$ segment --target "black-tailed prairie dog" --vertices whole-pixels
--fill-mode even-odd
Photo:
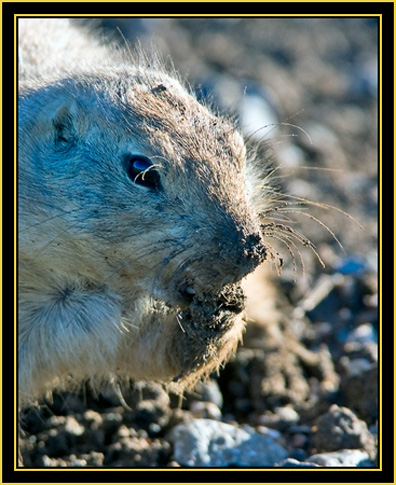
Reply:
[[[271,238],[311,245],[304,236],[272,218],[283,206],[282,198],[267,188],[270,179],[264,163],[255,161],[233,121],[220,116],[196,99],[174,72],[166,72],[160,62],[138,53],[133,60],[129,51],[101,44],[66,19],[32,19],[19,19],[18,190],[19,201],[18,314],[19,344],[18,348],[19,394],[21,402],[33,401],[52,389],[77,386],[82,380],[96,384],[121,379],[151,380],[176,387],[190,385],[219,367],[235,349],[244,331],[244,294],[241,281],[265,260],[280,266],[281,259],[271,245]]]

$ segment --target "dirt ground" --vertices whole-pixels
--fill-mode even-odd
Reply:
[[[310,206],[308,213],[314,217],[301,216],[299,230],[313,242],[324,263],[324,268],[310,249],[302,248],[304,269],[297,252],[294,263],[286,247],[281,248],[285,265],[280,276],[275,278],[278,289],[274,313],[262,314],[256,308],[255,319],[248,322],[244,343],[220,374],[181,400],[155,385],[138,383],[120,392],[110,387],[97,396],[86,388],[78,395],[60,393],[40,408],[25,410],[22,419],[21,451],[26,467],[82,466],[115,467],[180,467],[174,458],[169,433],[177,424],[203,417],[256,428],[267,427],[278,432],[278,439],[291,458],[303,462],[311,455],[340,448],[362,448],[368,451],[372,465],[376,464],[375,444],[378,420],[377,203],[378,176],[377,133],[377,20],[368,18],[240,18],[218,19],[157,18],[153,19],[107,19],[101,25],[118,35],[114,28],[119,26],[125,38],[134,43],[138,37],[144,49],[154,45],[165,57],[170,56],[175,66],[203,98],[209,96],[220,109],[236,113],[247,136],[272,147],[274,163],[278,167],[277,180],[284,192],[332,207]],[[324,426],[320,417],[327,414],[332,404],[345,407],[367,425],[370,445],[334,443],[334,429]],[[266,289],[257,287],[258,294]]]

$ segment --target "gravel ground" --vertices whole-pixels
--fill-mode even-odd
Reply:
[[[248,466],[321,467],[325,466],[368,467],[377,466],[378,374],[377,251],[377,21],[367,18],[157,19],[108,19],[102,24],[112,32],[117,25],[132,43],[138,37],[144,48],[154,44],[205,98],[209,93],[218,107],[238,114],[245,134],[272,147],[274,162],[279,168],[277,180],[285,192],[342,209],[359,222],[361,226],[336,209],[312,206],[309,212],[332,230],[343,245],[343,251],[331,233],[313,219],[303,218],[301,231],[313,241],[325,264],[324,270],[312,253],[303,251],[304,271],[296,257],[297,270],[285,249],[285,266],[278,280],[278,305],[273,317],[263,314],[248,324],[243,346],[220,374],[181,400],[155,385],[138,383],[121,392],[110,388],[97,395],[84,388],[79,395],[61,393],[41,407],[23,412],[21,450],[26,467],[219,467]]]

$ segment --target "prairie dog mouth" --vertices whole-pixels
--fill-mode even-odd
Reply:
[[[183,311],[194,312],[201,308],[201,313],[204,308],[209,309],[212,314],[215,309],[219,311],[228,312],[236,314],[240,313],[244,310],[246,298],[240,285],[236,283],[224,286],[220,291],[197,291],[191,284],[185,283],[179,288],[177,302]]]
[[[199,294],[189,290],[190,304],[176,315],[176,320],[180,326],[185,350],[183,358],[183,372],[174,378],[174,382],[196,370],[211,359],[216,359],[224,337],[234,326],[245,307],[246,298],[240,285],[236,283],[227,285],[219,292]]]
[[[202,327],[211,328],[221,333],[227,325],[226,320],[231,316],[240,314],[245,308],[246,298],[240,284],[231,284],[224,287],[220,292],[214,293],[204,293],[200,294],[196,293],[189,293],[190,303],[187,307],[182,310],[179,314],[183,319],[191,320],[194,327]]]

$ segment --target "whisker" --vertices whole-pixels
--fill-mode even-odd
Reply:
[[[311,137],[307,131],[300,126],[298,125],[286,122],[280,122],[279,124],[282,126],[286,126],[298,129],[300,131],[307,137],[311,145],[313,145],[313,142]]]
[[[281,233],[283,235],[290,238],[294,238],[304,246],[307,247],[314,253],[322,267],[326,267],[324,263],[311,240],[289,226],[282,224],[274,223],[270,222],[272,223],[262,224],[261,227],[265,236],[266,232],[269,228],[270,233],[277,234]]]
[[[177,322],[183,333],[186,333],[186,331],[182,325],[181,322],[182,318],[181,313],[180,311],[179,313],[177,313],[175,317]]]
[[[315,171],[324,171],[329,172],[344,173],[345,171],[344,169],[338,168],[325,167],[309,166],[296,165],[294,166],[282,166],[283,170],[305,170],[310,171],[308,170]]]
[[[72,214],[77,213],[83,210],[85,208],[80,208],[72,209],[67,211],[63,211],[59,213],[41,220],[37,222],[30,224],[24,224],[24,226],[23,227],[19,227],[19,231],[23,232],[24,231],[35,227],[39,227],[40,225],[45,224],[49,222],[53,222],[55,220],[64,216]]]
[[[265,235],[266,237],[270,237],[280,241],[282,243],[286,246],[290,255],[292,260],[294,278],[294,282],[296,279],[297,267],[296,263],[296,259],[294,253],[289,245],[287,241],[289,239],[286,237],[280,237],[282,236],[275,234],[277,233],[266,233]],[[296,246],[293,241],[289,241],[296,249],[299,252],[302,263],[302,266],[304,270],[304,267],[302,259],[301,254]],[[280,276],[280,272],[277,267],[278,276],[279,274]],[[268,244],[267,242],[266,240],[266,244]]]
[[[356,224],[357,224],[360,229],[363,229],[363,227],[352,215],[347,212],[335,206],[326,203],[320,202],[316,202],[299,196],[288,194],[282,194],[282,198],[283,197],[297,201],[295,204],[302,205],[307,205],[317,207],[328,210],[329,209],[334,210],[340,213],[346,217],[350,219]],[[278,192],[269,190],[270,194],[272,191],[275,195]],[[287,200],[283,202],[287,205]]]
[[[314,221],[326,230],[332,237],[336,242],[345,255],[345,250],[342,244],[334,232],[324,223],[319,219],[311,214],[304,212],[298,208],[291,206],[286,201],[283,205],[270,208],[259,215],[275,221],[279,221],[284,220],[291,223],[296,222],[291,219],[287,218],[281,219],[277,219],[270,216],[271,212],[275,212],[278,214],[296,214],[301,215]],[[303,209],[304,207],[300,208]]]
[[[163,250],[166,246],[167,239],[157,241],[150,246],[145,248],[145,252],[137,257],[132,258],[125,262],[119,265],[103,280],[103,283],[108,283],[112,278],[120,273],[124,269],[130,266],[134,263],[141,260],[141,259],[146,258],[148,254],[154,254],[159,251]],[[158,247],[152,248],[155,244]],[[159,246],[160,242],[163,245]],[[154,277],[154,282],[156,279]]]
[[[313,145],[313,142],[311,137],[305,129],[298,125],[287,122],[278,122],[276,123],[270,123],[259,128],[248,134],[245,138],[245,143],[249,143],[252,139],[257,133],[270,127],[273,128],[267,133],[265,133],[265,136],[268,137],[274,129],[280,126],[285,126],[289,127],[294,128],[302,132],[308,139],[310,144]],[[279,135],[283,137],[295,137],[299,135],[292,133],[291,134]],[[275,137],[273,138],[265,138],[260,142],[262,143],[267,141],[271,141],[271,145]]]
[[[151,155],[150,157],[152,160],[159,159],[164,161],[167,165],[171,165],[171,164],[167,158],[162,155]],[[164,167],[160,164],[156,166],[158,166],[162,168]]]
[[[67,234],[70,230],[71,229],[79,225],[81,221],[76,221],[75,223],[71,224],[67,227],[61,231],[56,234],[50,241],[39,249],[39,250],[34,253],[30,259],[30,262],[25,264],[26,269],[27,268],[32,264],[34,263],[36,259],[52,246],[55,241],[59,238],[65,234]],[[80,231],[79,234],[81,234]]]
[[[343,252],[345,255],[345,250],[342,244],[334,232],[325,224],[317,218],[311,214],[296,210],[296,211],[292,210],[288,210],[288,211],[282,209],[282,212],[287,213],[296,213],[300,215],[304,216],[314,221],[326,230],[332,237],[336,242],[340,248]]]
[[[153,279],[152,289],[151,293],[154,294],[154,287],[158,280],[161,276],[161,274],[170,263],[178,256],[186,251],[193,246],[189,245],[187,246],[181,246],[181,248],[172,252],[168,257],[163,260],[158,270]],[[180,268],[184,269],[184,265],[188,266],[194,257],[192,255],[189,259],[183,260],[173,272],[174,277],[181,270]]]
[[[283,265],[283,260],[280,255],[278,251],[276,251],[274,247],[267,241],[265,241],[265,245],[268,250],[269,250],[269,254],[273,263],[274,263],[278,276],[280,276]]]

